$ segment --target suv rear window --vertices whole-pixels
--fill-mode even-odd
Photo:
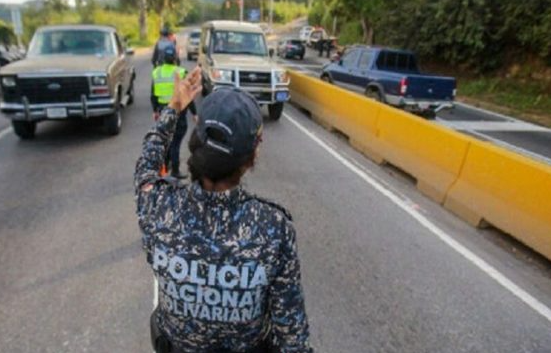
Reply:
[[[416,60],[414,55],[407,53],[388,51],[382,51],[379,55],[377,62],[377,67],[382,70],[394,71],[411,72],[418,72]]]
[[[289,40],[289,43],[295,45],[302,45],[302,41],[298,40]]]
[[[191,38],[195,39],[200,38],[201,34],[200,32],[193,32],[190,34],[190,38]]]

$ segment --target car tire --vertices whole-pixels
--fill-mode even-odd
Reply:
[[[188,61],[192,61],[193,57],[192,55],[188,53],[187,55],[187,59]]]
[[[204,82],[203,81],[202,88],[202,95],[203,97],[207,97],[209,94],[210,93]]]
[[[127,94],[128,98],[127,103],[128,106],[133,104],[134,102],[135,94],[134,79],[133,79],[128,90]]]
[[[333,84],[333,82],[331,78],[328,74],[324,73],[325,74],[322,74],[320,78],[321,78],[321,80],[330,84]]]
[[[379,102],[383,102],[383,100],[380,91],[376,89],[371,88],[367,88],[365,92],[365,96]]]
[[[121,132],[122,122],[122,111],[120,103],[120,99],[116,104],[114,112],[110,115],[104,118],[103,124],[105,132],[109,135],[113,136],[117,135]]]
[[[426,110],[421,112],[419,115],[424,118],[428,120],[433,120],[435,119],[437,114],[436,113],[434,110],[430,109],[431,110]]]
[[[279,102],[281,103],[276,103],[268,105],[268,110],[270,119],[276,121],[280,119],[283,112],[284,107],[284,103]]]
[[[303,60],[304,58],[304,54],[301,54],[300,56],[300,60]]]
[[[35,137],[36,127],[36,122],[22,121],[12,121],[12,126],[15,133],[18,137],[24,140],[26,140],[31,139]]]

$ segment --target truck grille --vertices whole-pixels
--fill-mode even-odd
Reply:
[[[49,78],[22,78],[18,79],[18,84],[20,95],[28,98],[30,104],[57,103],[81,102],[81,95],[89,95],[89,85],[87,77],[51,77]]]
[[[240,84],[243,85],[252,86],[256,85],[261,86],[269,86],[271,83],[271,72],[258,72],[244,71],[240,71],[239,74]]]

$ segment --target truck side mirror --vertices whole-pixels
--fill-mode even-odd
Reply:
[[[275,52],[273,48],[270,48],[269,51],[269,55],[271,59],[273,57]]]

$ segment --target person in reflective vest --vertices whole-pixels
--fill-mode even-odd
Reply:
[[[173,46],[164,49],[163,58],[163,64],[155,68],[152,73],[153,82],[151,92],[151,101],[154,112],[157,115],[167,106],[174,92],[174,76],[178,73],[182,79],[186,76],[186,69],[176,66],[176,50]],[[180,173],[180,148],[187,130],[187,119],[186,115],[188,107],[196,120],[197,111],[193,100],[189,106],[182,110],[180,114],[172,141],[166,159],[165,165],[170,171],[171,175],[177,178],[185,178],[186,176]]]

